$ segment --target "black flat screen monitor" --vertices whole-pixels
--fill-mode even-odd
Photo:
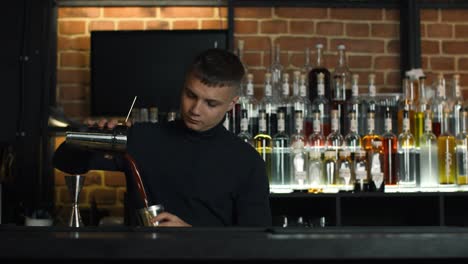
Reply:
[[[158,107],[160,113],[166,113],[171,110],[178,110],[180,97],[186,71],[196,55],[206,49],[215,47],[227,50],[227,30],[152,30],[150,31],[91,31],[91,116],[126,116],[135,96],[139,96],[134,107]]]

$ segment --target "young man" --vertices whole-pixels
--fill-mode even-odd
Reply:
[[[159,226],[268,226],[272,224],[269,202],[269,185],[264,162],[255,150],[225,129],[222,123],[226,112],[232,109],[238,99],[237,91],[245,71],[237,56],[227,51],[218,49],[209,49],[197,56],[187,74],[185,85],[182,90],[180,111],[181,119],[174,122],[157,124],[147,123],[138,123],[128,128],[127,141],[127,152],[135,161],[140,173],[150,204],[162,204],[166,210],[152,220],[159,222]],[[80,149],[65,142],[57,150],[54,156],[54,163],[57,168],[68,173],[77,173],[77,168],[84,169],[122,170],[126,173],[129,204],[134,209],[143,208],[143,201],[139,195],[128,163],[119,155],[112,155],[112,159],[105,153]]]

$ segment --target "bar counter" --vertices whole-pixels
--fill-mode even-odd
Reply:
[[[352,262],[359,262],[363,260],[380,260],[391,262],[397,260],[404,260],[408,263],[457,263],[468,260],[468,228],[444,227],[358,227],[292,228],[151,228],[119,226],[113,227],[87,227],[79,228],[57,227],[29,227],[0,225],[0,261],[31,262],[41,260],[52,262],[112,262],[116,261],[171,262],[179,261],[192,262],[200,262],[213,261],[218,263],[224,262],[263,261],[280,263],[303,262],[312,260],[319,263]]]

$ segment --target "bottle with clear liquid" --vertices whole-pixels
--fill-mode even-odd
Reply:
[[[311,192],[315,193],[319,193],[322,192],[326,184],[326,180],[324,176],[323,167],[324,166],[321,154],[320,152],[309,152],[309,169],[308,171],[310,187]]]
[[[347,150],[343,150],[339,153],[338,170],[338,176],[336,184],[338,185],[340,193],[341,192],[349,192],[353,191],[354,185],[354,178],[352,174],[352,171],[351,152]]]
[[[289,136],[285,132],[285,117],[284,113],[280,111],[278,114],[278,118],[277,122],[278,126],[278,133],[273,136],[272,166],[272,171],[271,180],[270,184],[275,185],[288,185],[292,183],[291,178],[292,173],[290,163],[291,159],[290,154],[291,153],[290,146],[291,145]]]
[[[248,130],[250,134],[255,135],[258,133],[258,102],[254,96],[253,74],[249,73],[247,76],[247,82],[245,88],[244,96],[239,99],[241,104],[241,118],[242,116],[242,110],[246,110],[249,122],[248,125]]]
[[[301,96],[301,74],[299,70],[295,70],[293,74],[293,93],[291,97],[290,96],[290,101],[294,112],[297,111],[301,111],[303,114],[304,121],[309,114],[310,108],[310,102],[305,100],[305,97]]]
[[[310,56],[311,54],[310,49],[308,46],[304,51],[304,64],[301,69],[301,76],[303,73],[306,77],[306,82],[308,77],[309,72],[313,69],[313,66],[310,62]]]
[[[441,135],[441,127],[443,120],[443,116],[444,112],[447,107],[446,92],[446,87],[445,80],[443,74],[439,74],[436,81],[434,85],[436,92],[435,96],[432,101],[431,106],[432,113],[433,117],[432,124],[433,128],[432,129],[437,138]]]
[[[258,152],[265,162],[266,171],[270,182],[271,182],[271,170],[272,166],[271,164],[272,144],[272,140],[271,136],[267,134],[266,121],[266,114],[264,111],[260,111],[258,120],[259,124],[259,130],[258,134],[254,136],[254,144],[255,148]]]
[[[430,108],[429,101],[426,96],[426,89],[425,82],[426,78],[425,76],[421,76],[420,78],[419,76],[419,99],[417,103],[415,114],[415,123],[414,127],[415,144],[416,148],[420,148],[420,141],[421,137],[425,130],[425,115],[426,111],[431,109]],[[432,132],[432,127],[431,129],[431,134]]]
[[[331,132],[326,138],[326,149],[331,151],[335,151],[335,158],[338,158],[338,151],[342,148],[344,140],[343,137],[340,132],[339,126],[338,111],[336,110],[332,110],[331,113]]]
[[[307,95],[307,89],[308,91],[307,82],[307,78],[305,74],[301,74],[300,79],[299,94],[303,101],[305,106],[304,109],[305,109],[304,116],[304,129],[306,138],[310,137],[309,136],[312,132],[312,104]]]
[[[460,185],[468,185],[468,140],[467,125],[468,111],[463,107],[460,112],[460,133],[456,137],[456,146],[457,178],[457,183]]]
[[[419,159],[416,154],[414,144],[414,138],[410,130],[410,125],[409,112],[406,110],[403,111],[402,129],[402,133],[399,134],[398,139],[398,169],[398,183],[400,187],[416,187],[416,164]]]
[[[299,110],[295,112],[295,131],[291,138],[291,153],[293,173],[293,189],[300,191],[307,190],[309,185],[307,172],[308,164],[308,154],[306,151],[306,141],[304,136],[303,127],[303,112]]]
[[[350,153],[350,155],[354,156],[354,154],[357,150],[361,149],[361,138],[357,132],[357,122],[354,111],[349,114],[350,123],[349,130],[344,139],[344,146]]]
[[[241,122],[241,131],[238,135],[238,137],[242,139],[245,142],[252,146],[253,146],[253,138],[251,134],[248,129],[249,124],[248,111],[244,109],[244,110],[241,111],[241,117],[242,115]]]
[[[384,114],[382,110],[383,108],[381,107],[379,102],[376,97],[377,93],[377,88],[375,82],[376,74],[372,73],[368,75],[368,95],[367,99],[365,103],[365,112],[369,114],[369,110],[374,112],[375,131],[378,135],[383,133],[383,120]],[[369,119],[366,117],[365,122]],[[367,124],[366,123],[365,128],[367,128]]]
[[[294,108],[291,102],[290,97],[290,93],[289,74],[284,72],[283,76],[281,88],[281,94],[279,102],[278,110],[283,111],[285,114],[285,129],[287,134],[290,135],[294,132],[294,114],[293,110]]]
[[[284,68],[280,61],[280,45],[276,43],[274,53],[272,50],[272,63],[269,71],[272,75],[273,95],[274,98],[279,98],[281,93],[281,79],[283,75]]]
[[[385,115],[385,131],[382,135],[384,158],[383,164],[384,170],[384,180],[386,186],[392,186],[397,184],[397,158],[398,140],[396,135],[392,131],[392,117],[390,109],[389,110],[388,106]]]
[[[446,186],[454,186],[456,183],[456,158],[455,151],[456,145],[455,138],[450,131],[449,124],[449,120],[450,110],[446,107],[443,113],[441,134],[438,138],[437,142],[438,146],[439,172],[439,183],[441,187]]]
[[[263,98],[259,101],[259,110],[263,110],[266,114],[267,120],[267,131],[269,135],[275,135],[277,132],[277,112],[278,102],[273,96],[273,88],[271,78],[271,73],[267,72],[265,73],[264,88],[264,94]]]
[[[370,191],[369,177],[368,173],[368,169],[367,154],[365,150],[360,150],[355,153],[354,162],[354,168],[355,182],[354,191],[357,192],[366,192]]]
[[[414,122],[415,114],[414,97],[413,84],[409,79],[408,77],[404,77],[402,81],[403,90],[404,94],[400,101],[399,100],[398,109],[398,113],[397,117],[398,121],[398,124],[402,124],[403,116],[403,112],[408,110],[410,122],[410,131],[413,135],[414,137],[415,125],[415,120]],[[398,133],[402,133],[402,126],[398,127]]]
[[[340,126],[342,131],[349,131],[349,122],[347,122],[348,113],[346,111],[346,106],[344,102],[351,98],[351,79],[352,75],[349,69],[347,62],[346,50],[345,45],[338,45],[337,50],[338,48],[338,60],[337,64],[333,73],[333,77],[335,81],[334,83],[336,87],[333,89],[336,91],[340,91],[342,100],[343,100],[343,105],[341,105]]]
[[[346,112],[349,113],[354,112],[357,122],[357,126],[356,131],[361,137],[365,135],[366,130],[365,132],[366,126],[365,128],[366,116],[366,107],[364,101],[359,98],[359,75],[357,74],[352,74],[352,94],[350,100],[347,101],[347,108]]]
[[[461,92],[460,81],[460,75],[458,74],[454,74],[452,78],[451,85],[452,95],[448,103],[450,107],[451,111],[450,120],[451,130],[454,135],[458,135],[461,131],[460,126],[461,126],[460,122],[461,118],[460,116],[461,110],[463,106],[464,100]]]
[[[244,68],[244,73],[245,71],[244,77],[241,81],[240,88],[238,91],[239,100],[236,103],[232,109],[228,112],[229,116],[229,125],[230,131],[236,135],[240,133],[241,111],[241,103],[243,100],[244,96],[244,92],[246,85],[247,80],[248,69],[243,59],[244,41],[242,40],[238,40],[238,46],[236,51],[239,58]]]
[[[321,132],[322,130],[324,136],[328,136],[330,132],[330,115],[329,117],[330,109],[330,104],[324,93],[325,85],[324,86],[325,77],[323,73],[318,73],[317,80],[317,86],[316,84],[317,89],[316,93],[317,95],[313,101],[312,102],[312,111],[319,111],[320,113],[321,120],[320,121],[322,127],[321,128]]]
[[[316,152],[320,154],[320,155],[324,152],[325,142],[325,138],[322,132],[321,123],[320,113],[319,111],[315,111],[314,113],[313,111],[313,133],[309,136],[308,141],[308,148],[309,152]]]
[[[385,190],[384,175],[384,171],[383,173],[384,168],[383,164],[384,160],[383,141],[372,141],[372,149],[368,152],[369,160],[369,168],[370,188],[371,191],[384,192]]]
[[[327,187],[331,187],[336,186],[337,182],[337,159],[336,152],[332,150],[326,150],[324,154],[324,176],[326,180],[326,183]]]
[[[420,138],[420,164],[421,166],[420,171],[421,179],[420,186],[422,189],[427,188],[432,188],[437,187],[439,182],[438,177],[438,153],[437,138],[432,131],[432,113],[430,109],[426,109],[425,113],[424,122],[424,132]]]
[[[315,63],[312,70],[308,72],[309,90],[309,98],[312,102],[317,96],[317,91],[316,87],[317,83],[317,74],[322,73],[324,77],[324,94],[328,101],[330,102],[332,98],[332,94],[330,85],[331,83],[331,77],[330,72],[325,66],[325,62],[323,54],[323,44],[316,44],[316,58]]]

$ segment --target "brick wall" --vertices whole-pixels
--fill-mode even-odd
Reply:
[[[315,44],[324,43],[325,65],[333,71],[337,59],[336,50],[337,44],[345,44],[347,48],[348,61],[351,71],[367,76],[371,72],[376,74],[377,92],[400,92],[399,11],[394,9],[305,8],[235,8],[235,39],[245,41],[244,60],[255,79],[255,95],[259,100],[263,95],[262,83],[264,74],[271,61],[271,46],[280,43],[281,51],[281,62],[289,72],[304,65],[304,50],[307,46],[314,50]],[[227,25],[227,8],[199,7],[113,7],[79,8],[59,8],[58,29],[57,100],[69,117],[81,119],[89,115],[90,73],[89,53],[90,45],[90,32],[94,30],[146,30],[169,29],[225,29]],[[421,29],[423,69],[430,79],[439,72],[450,73],[459,72],[462,76],[462,86],[468,83],[468,23],[465,18],[468,14],[467,10],[423,10],[421,15],[422,23]],[[94,198],[100,208],[106,208],[116,215],[122,215],[123,197],[125,182],[122,174],[97,171],[88,173],[82,196],[82,206],[89,207],[89,202]],[[61,172],[56,171],[56,205],[65,206],[70,202]],[[361,85],[362,92],[366,92],[364,81]],[[313,63],[314,54],[310,56]]]

